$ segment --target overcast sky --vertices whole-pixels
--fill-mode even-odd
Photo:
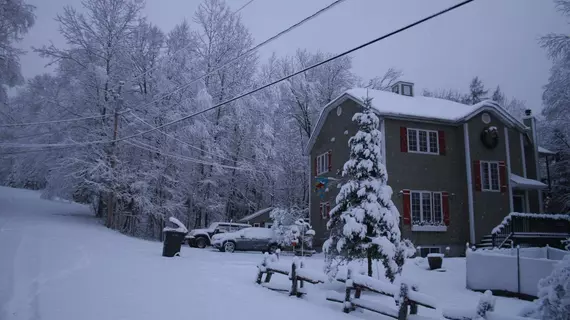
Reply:
[[[537,112],[542,106],[542,87],[547,82],[550,63],[544,50],[537,45],[537,38],[550,32],[567,33],[568,27],[566,20],[557,12],[552,0],[478,0],[466,6],[352,54],[354,70],[359,76],[367,79],[384,73],[387,68],[394,67],[404,71],[404,80],[416,83],[416,93],[423,89],[454,88],[466,91],[471,78],[477,74],[489,88],[500,85],[506,94],[526,101],[528,106]],[[298,48],[336,53],[358,45],[458,2],[454,0],[347,0],[331,10],[265,47],[260,52],[262,60],[275,51],[278,55],[292,54]],[[332,0],[256,0],[241,11],[243,21],[258,43],[332,2]],[[58,45],[66,45],[58,31],[58,25],[53,19],[65,4],[80,7],[80,0],[27,0],[36,7],[37,23],[19,46],[25,49],[53,42]],[[145,13],[150,21],[167,31],[184,19],[191,20],[200,0],[147,0]],[[40,58],[32,51],[21,59],[24,77],[30,77],[45,72],[44,66],[47,61]],[[231,6],[236,9],[249,0],[226,0]]]

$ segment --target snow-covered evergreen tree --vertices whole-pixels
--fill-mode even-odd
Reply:
[[[388,175],[385,167],[382,163],[380,146],[382,135],[378,128],[379,120],[372,110],[370,99],[365,99],[365,106],[363,112],[354,114],[353,120],[359,125],[359,131],[349,140],[350,156],[343,169],[343,176],[349,179],[342,186],[336,200],[337,205],[330,211],[330,219],[327,226],[330,231],[330,237],[324,244],[323,248],[327,256],[327,265],[334,264],[333,260],[342,259],[348,262],[355,259],[366,258],[368,263],[368,275],[372,276],[372,260],[380,260],[385,267],[385,275],[390,281],[394,281],[397,274],[401,272],[405,257],[405,246],[401,240],[401,234],[399,228],[399,213],[391,200],[392,190],[387,184]]]

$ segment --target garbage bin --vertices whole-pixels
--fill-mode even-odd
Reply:
[[[174,230],[169,230],[164,232],[165,234],[165,238],[163,246],[163,251],[162,256],[167,257],[173,257],[181,251],[181,246],[186,234],[185,232],[173,231]]]

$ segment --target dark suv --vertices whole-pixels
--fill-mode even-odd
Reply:
[[[211,244],[211,237],[216,234],[233,232],[238,231],[245,228],[252,227],[248,224],[235,223],[229,222],[213,222],[208,228],[204,229],[195,229],[191,230],[185,238],[187,241],[190,247],[204,248]]]

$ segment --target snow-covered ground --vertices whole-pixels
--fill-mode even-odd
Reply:
[[[341,289],[341,284],[329,284],[318,286],[307,285],[308,295],[301,300],[254,285],[256,267],[263,255],[256,253],[225,253],[184,247],[180,258],[161,258],[162,244],[128,237],[102,227],[85,206],[69,203],[40,200],[37,192],[0,187],[0,319],[69,320],[131,319],[136,320],[153,319],[267,319],[277,320],[304,319],[386,319],[381,315],[357,311],[347,315],[341,312],[341,304],[325,301],[326,289]],[[403,276],[419,284],[419,290],[434,297],[442,307],[475,307],[481,294],[465,289],[465,259],[444,259],[445,272],[426,271],[426,266],[408,260]],[[505,298],[497,298],[496,311],[515,315],[527,302]],[[322,255],[306,258],[306,266],[316,271],[321,270],[323,262]],[[272,282],[287,284],[286,276],[275,275]],[[420,308],[420,314],[437,316],[438,312]],[[373,297],[393,304],[393,299]],[[282,256],[281,261],[291,261],[291,257]]]

